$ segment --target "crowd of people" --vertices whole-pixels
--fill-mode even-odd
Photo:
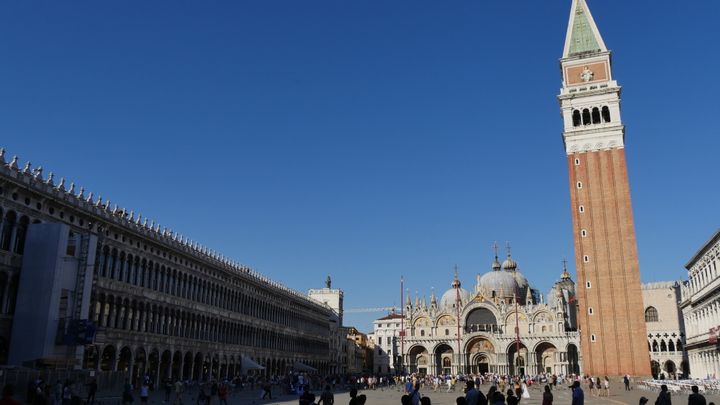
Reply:
[[[258,395],[259,400],[273,399],[273,395],[296,395],[300,405],[334,405],[336,391],[341,390],[348,391],[350,396],[349,405],[364,405],[368,398],[362,394],[358,395],[358,390],[394,389],[402,393],[401,405],[431,405],[431,399],[421,393],[444,391],[463,393],[456,398],[457,405],[518,405],[531,396],[531,387],[541,385],[542,405],[553,405],[553,390],[567,387],[571,389],[571,405],[585,405],[585,386],[592,397],[610,396],[610,379],[606,376],[602,378],[589,376],[541,374],[533,376],[514,376],[489,373],[469,375],[426,375],[412,374],[404,376],[346,375],[334,375],[325,377],[301,372],[293,372],[283,376],[241,376],[231,379],[220,379],[210,378],[203,382],[174,380],[167,379],[158,386],[153,385],[154,378],[146,375],[136,388],[127,379],[122,390],[121,399],[122,405],[132,405],[137,394],[141,405],[148,404],[151,392],[158,391],[164,395],[163,403],[170,405],[227,405],[232,395],[245,391],[245,395]],[[38,378],[29,382],[25,400],[28,405],[94,405],[99,386],[93,377],[87,382],[56,381],[52,385]],[[666,385],[662,385],[654,405],[672,405],[672,396]],[[687,405],[708,405],[697,386],[693,386]],[[20,405],[13,398],[15,391],[13,386],[6,385],[0,405]],[[632,390],[632,379],[627,375],[622,379],[625,390]],[[642,397],[639,405],[646,405],[650,399]],[[480,389],[482,385],[490,385],[486,392]]]

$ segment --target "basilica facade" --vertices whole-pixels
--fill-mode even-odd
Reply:
[[[579,336],[576,319],[575,285],[566,268],[546,296],[531,286],[510,254],[501,265],[496,256],[490,271],[477,277],[475,286],[470,290],[463,288],[456,272],[451,288],[443,293],[439,300],[433,290],[429,303],[416,297],[414,304],[409,297],[405,305],[404,330],[401,334],[403,351],[402,362],[406,371],[435,375],[451,373],[481,373],[490,372],[517,375],[528,375],[540,373],[567,374],[580,372]]]

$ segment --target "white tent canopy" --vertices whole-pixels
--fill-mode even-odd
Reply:
[[[318,370],[315,368],[300,362],[296,362],[293,366],[293,370],[296,371],[306,371],[315,372]]]
[[[264,370],[265,368],[248,357],[243,356],[241,362],[241,371],[244,372],[251,370]]]

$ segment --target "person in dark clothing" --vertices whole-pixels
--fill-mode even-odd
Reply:
[[[520,400],[519,399],[514,393],[513,389],[508,389],[507,391],[507,395],[506,399],[507,405],[518,405]]]
[[[456,398],[456,405],[467,405],[467,401],[466,401],[465,397],[461,396]]]
[[[643,396],[644,397],[641,397],[639,401],[639,405],[646,405],[649,400],[649,399]]]
[[[580,383],[579,381],[575,381],[571,387],[572,389],[572,404],[570,405],[584,405],[584,393],[581,387],[580,388]]]
[[[543,397],[542,405],[552,405],[553,403],[553,395],[551,391],[551,387],[550,385],[546,385],[544,390]]]
[[[692,392],[693,393],[689,395],[688,400],[688,405],[706,405],[706,401],[705,397],[701,394],[700,395],[698,386],[694,385],[691,388]]]
[[[661,387],[661,391],[658,396],[655,402],[655,405],[672,405],[671,400],[670,391],[669,393],[667,385],[662,385]]]
[[[493,393],[492,405],[505,405],[505,398],[503,394],[501,392],[497,391]]]
[[[94,403],[98,386],[98,385],[95,379],[94,378],[87,384],[88,390],[88,394],[86,402],[87,405],[91,405]]]

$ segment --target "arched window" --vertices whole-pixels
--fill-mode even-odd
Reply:
[[[572,116],[573,124],[574,127],[577,127],[581,125],[581,114],[579,110],[573,110]]]
[[[610,112],[608,107],[607,106],[603,106],[605,107],[602,107],[602,116],[603,122],[608,123],[606,122],[611,122]]]
[[[673,341],[671,339],[668,344],[668,351],[673,352],[675,352],[675,345]]]
[[[682,343],[680,339],[677,340],[676,349],[677,351],[681,351],[683,350],[682,347]]]
[[[665,341],[663,340],[661,340],[660,347],[660,351],[663,352],[667,352],[667,346]]]
[[[591,123],[591,115],[589,109],[584,109],[582,113],[582,119],[583,125],[590,125]]]
[[[600,110],[596,107],[592,109],[592,122],[593,124],[597,124],[601,123]]]
[[[648,322],[658,322],[659,319],[657,309],[651,306],[646,309],[645,314],[645,321]]]
[[[652,349],[653,352],[658,352],[659,350],[658,342],[655,340],[653,340]]]

